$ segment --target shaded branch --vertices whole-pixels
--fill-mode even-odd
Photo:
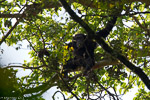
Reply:
[[[106,59],[96,62],[94,66],[93,65],[92,70],[100,69],[104,67],[104,66],[115,65],[119,64],[120,62],[118,60],[114,60],[114,59],[109,58],[107,59]],[[71,77],[69,77],[69,81],[77,78],[83,76],[83,73],[82,72],[80,73],[75,75]],[[80,66],[76,69],[74,70],[70,70],[67,72],[81,71],[84,71],[85,70],[84,67]]]
[[[100,69],[106,66],[112,65],[116,65],[120,63],[118,60],[109,58],[108,59],[104,59],[100,61],[94,63],[96,64],[91,68],[93,70]],[[80,71],[84,71],[85,69],[85,67],[81,66],[77,66],[79,67],[74,70],[66,70],[69,72]],[[73,77],[71,77],[71,79],[82,76],[82,73],[80,73],[78,74]]]
[[[144,11],[146,12],[137,12],[126,14],[124,14],[121,16],[130,15],[128,16],[133,15],[142,14],[146,14],[150,13],[149,11]]]

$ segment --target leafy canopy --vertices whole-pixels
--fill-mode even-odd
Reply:
[[[82,71],[69,72],[71,79],[67,80],[63,79],[63,75],[61,73],[63,65],[69,59],[73,57],[72,50],[68,50],[66,46],[71,41],[74,34],[81,33],[87,34],[84,28],[81,27],[80,24],[74,21],[61,5],[61,3],[57,0],[22,0],[8,1],[2,0],[0,7],[0,31],[1,37],[0,44],[5,43],[10,46],[17,45],[16,49],[18,50],[21,49],[20,41],[29,41],[28,49],[30,49],[29,53],[32,59],[30,62],[25,61],[21,66],[9,65],[5,68],[1,68],[0,70],[3,77],[0,78],[1,82],[0,89],[2,92],[0,96],[10,96],[30,98],[34,98],[42,100],[41,95],[49,89],[55,86],[61,90],[62,95],[66,94],[68,98],[77,98],[84,99],[95,98],[93,99],[99,98],[104,99],[109,95],[112,99],[118,98],[120,99],[122,95],[126,94],[128,91],[134,87],[138,87],[139,89],[136,95],[135,100],[141,100],[139,99],[149,100],[150,98],[149,94],[150,94],[144,84],[139,77],[130,70],[126,68],[124,64],[116,60],[116,54],[120,53],[126,57],[129,61],[133,63],[138,67],[142,68],[142,69],[149,78],[150,74],[149,71],[150,67],[149,63],[150,49],[150,14],[149,5],[145,3],[141,2],[129,2],[129,3],[124,0],[114,2],[110,0],[112,2],[104,1],[106,2],[101,2],[97,0],[88,0],[85,4],[83,0],[73,0],[68,2],[72,8],[76,13],[92,30],[97,31],[103,29],[111,18],[114,15],[118,17],[117,22],[115,26],[106,40],[109,45],[116,52],[113,57],[99,46],[95,51],[95,59],[98,65],[97,69],[92,71],[88,77],[83,76],[81,75]],[[21,78],[15,78],[16,71],[12,67],[19,67],[25,69],[30,69],[32,73],[28,75]],[[37,57],[38,53],[41,49],[45,49],[49,51],[50,55],[49,57],[45,56],[42,58]],[[54,98],[58,92],[57,90],[53,97]],[[122,14],[118,14],[119,11]],[[2,87],[5,86],[6,88]]]

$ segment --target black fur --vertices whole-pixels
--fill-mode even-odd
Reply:
[[[85,67],[85,69],[87,72],[90,68],[91,70],[92,65],[93,67],[95,63],[94,56],[94,50],[97,46],[97,43],[92,40],[88,39],[86,35],[82,34],[76,34],[73,38],[73,40],[70,44],[69,42],[69,47],[73,47],[74,49],[73,51],[74,57],[73,59],[69,59],[65,65],[63,66],[64,68],[63,67],[64,71],[64,75],[67,76],[69,70],[74,70],[78,67]]]

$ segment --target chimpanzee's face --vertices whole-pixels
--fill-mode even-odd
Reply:
[[[74,41],[76,41],[76,45],[78,48],[82,47],[84,42],[86,38],[87,37],[83,34],[76,34],[73,38]]]

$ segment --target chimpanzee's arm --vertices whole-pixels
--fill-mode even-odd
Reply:
[[[66,45],[68,45],[68,49],[72,47],[75,49],[77,49],[76,43],[77,42],[73,41],[68,44]]]
[[[114,26],[117,20],[117,17],[113,17],[112,20],[108,21],[108,22],[105,28],[97,32],[97,35],[100,37],[106,38],[110,33],[110,32]]]

